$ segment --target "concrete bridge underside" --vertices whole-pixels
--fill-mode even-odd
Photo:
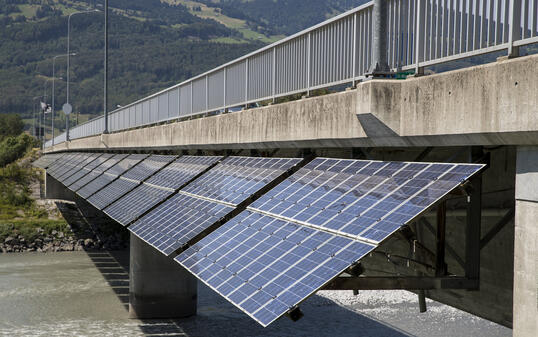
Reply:
[[[426,292],[429,297],[513,328],[515,336],[535,336],[538,326],[538,224],[538,54],[440,74],[404,80],[374,80],[358,84],[357,88],[343,92],[233,113],[154,126],[105,135],[78,139],[49,148],[47,152],[91,150],[96,151],[188,151],[256,150],[281,156],[294,155],[306,149],[322,156],[392,160],[469,161],[473,146],[491,155],[490,167],[483,175],[482,220],[482,237],[480,259],[480,291],[438,290]],[[450,271],[461,271],[465,250],[464,229],[466,200],[460,198],[449,202],[447,217],[447,262]],[[373,255],[364,263],[371,276],[399,272],[383,255]],[[427,217],[414,225],[425,241],[435,245],[435,222]],[[385,244],[393,252],[407,252],[407,244],[396,237]]]

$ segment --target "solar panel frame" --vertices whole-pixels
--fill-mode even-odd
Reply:
[[[373,245],[317,230],[247,210],[243,212],[177,256],[175,260],[211,288],[265,327],[289,311],[346,270],[350,265],[359,260],[375,248]]]

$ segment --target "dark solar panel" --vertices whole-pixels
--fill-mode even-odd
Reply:
[[[135,181],[125,179],[121,177],[120,178],[111,183],[96,193],[91,196],[88,200],[90,203],[98,209],[101,210],[121,197],[136,187],[139,183]]]
[[[483,167],[483,165],[390,162],[339,160],[318,158],[253,203],[250,208],[310,225],[317,228],[361,239],[366,239],[378,242],[422,212]]]
[[[163,189],[143,183],[117,201],[105,208],[104,212],[118,222],[125,226],[127,225],[151,208],[164,200],[169,196],[175,192],[169,189]]]
[[[219,161],[223,157],[213,156],[182,156],[147,180],[147,183],[158,186],[175,190],[181,187],[186,183]]]
[[[98,157],[93,161],[87,165],[80,171],[76,173],[68,178],[63,182],[65,186],[67,186],[72,190],[77,190],[73,188],[70,186],[72,185],[76,182],[77,182],[83,177],[90,173],[93,169],[99,166],[113,156],[113,154],[102,154],[102,155]],[[77,189],[81,187],[79,185],[79,187]]]
[[[61,157],[60,156],[59,154],[52,154],[50,155],[45,155],[41,157],[32,163],[33,166],[44,169],[48,167]]]
[[[73,191],[78,192],[79,189],[89,183],[95,179],[100,176],[111,167],[128,155],[121,154],[119,155],[114,155],[106,160],[102,162],[97,166],[92,169],[92,171],[80,178],[68,187]],[[97,158],[100,159],[101,157]]]
[[[84,167],[89,164],[102,154],[94,153],[92,154],[88,154],[85,158],[85,159],[75,165],[72,165],[64,174],[59,177],[58,176],[58,181],[62,182],[63,183],[70,177],[74,174],[78,172]]]
[[[143,181],[165,166],[172,161],[177,158],[177,156],[157,155],[151,155],[141,162],[136,166],[124,174],[122,177],[138,181]]]
[[[72,160],[77,158],[79,154],[75,153],[69,153],[63,155],[49,167],[47,168],[47,172],[50,176],[55,177],[59,171],[63,170],[68,163]]]
[[[305,299],[376,247],[329,233],[308,228],[289,222],[280,220],[253,212],[245,211],[176,257],[176,261],[195,275],[206,284],[265,327]]]
[[[189,241],[220,220],[235,209],[224,204],[201,199],[185,195],[180,192],[159,206],[150,213],[146,215],[129,227],[130,231],[163,253],[169,255],[189,242]]]
[[[65,174],[74,168],[81,163],[86,160],[86,158],[90,155],[86,154],[75,154],[60,167],[58,167],[53,171],[55,172],[49,172],[53,178],[57,179],[58,180]]]

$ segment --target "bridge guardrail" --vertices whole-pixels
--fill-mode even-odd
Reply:
[[[257,102],[347,83],[353,84],[365,78],[373,63],[373,31],[377,28],[373,16],[374,0],[359,7],[174,86],[118,109],[109,114],[109,131],[114,132],[177,119],[205,114]],[[538,0],[387,0],[386,24],[387,62],[393,71],[420,70],[424,67],[506,49],[510,55],[516,55],[518,47],[529,44],[538,43]],[[74,139],[100,134],[104,128],[104,117],[101,116],[71,129],[69,138]],[[65,141],[65,133],[53,139],[55,144]],[[49,140],[44,146],[50,146],[54,143]]]

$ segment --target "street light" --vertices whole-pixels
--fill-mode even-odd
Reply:
[[[52,133],[51,140],[51,146],[54,146],[54,123],[55,103],[55,62],[57,58],[62,57],[67,57],[65,56],[67,55],[63,54],[62,55],[58,55],[53,57],[53,66],[52,87],[52,119],[51,124],[52,128],[51,133]],[[75,53],[71,53],[70,56],[74,56],[77,54]]]
[[[67,47],[67,95],[66,99],[67,109],[72,109],[70,103],[69,99],[70,89],[70,25],[71,17],[77,14],[82,14],[89,13],[100,12],[97,8],[92,10],[80,11],[69,14],[68,19],[68,24]],[[69,120],[68,116],[70,113],[69,111],[66,115],[66,141],[69,141]]]
[[[104,127],[103,134],[108,134],[108,107],[107,109],[108,99],[108,53],[109,42],[108,35],[108,12],[109,0],[105,0],[104,16],[105,20],[105,25],[104,30],[105,40],[104,63],[104,119],[105,117],[104,123]]]

